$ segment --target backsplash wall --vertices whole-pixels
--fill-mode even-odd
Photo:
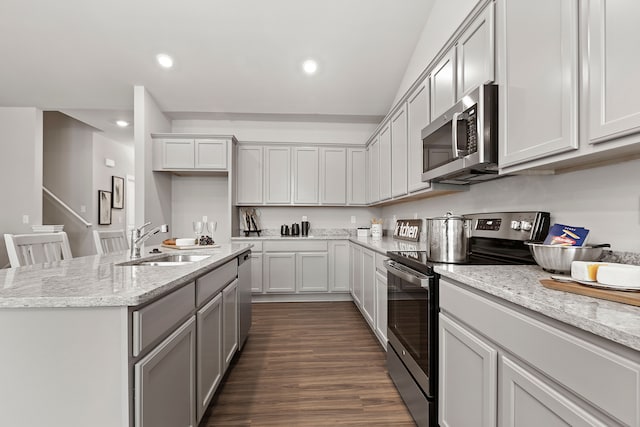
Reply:
[[[472,185],[468,192],[404,203],[382,208],[382,215],[385,219],[385,229],[392,229],[394,216],[398,218],[414,218],[414,213],[420,218],[440,216],[449,211],[459,214],[501,211],[520,211],[533,210],[550,212],[552,221],[570,225],[583,226],[590,229],[589,243],[610,243],[615,251],[640,252],[640,159],[626,162],[558,175],[540,176],[520,176],[506,177],[484,183]]]

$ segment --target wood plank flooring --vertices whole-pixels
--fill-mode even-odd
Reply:
[[[253,321],[249,339],[202,420],[199,427],[228,426],[415,426],[412,419],[387,373],[385,363],[386,355],[357,309],[351,302],[331,302],[327,303],[269,303],[253,304]]]

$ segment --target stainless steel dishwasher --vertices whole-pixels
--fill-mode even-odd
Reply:
[[[242,349],[247,338],[251,324],[252,319],[251,298],[251,251],[246,251],[238,257],[238,294],[239,316],[239,350]]]

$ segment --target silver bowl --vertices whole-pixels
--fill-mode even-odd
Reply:
[[[577,246],[547,245],[539,243],[525,242],[530,248],[532,254],[537,264],[541,266],[544,270],[553,273],[567,273],[571,271],[571,263],[574,261],[597,261],[602,257],[603,248],[611,246],[608,244]]]

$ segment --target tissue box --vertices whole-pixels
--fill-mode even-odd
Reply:
[[[369,235],[369,228],[365,228],[363,227],[357,229],[357,237],[368,237]]]

